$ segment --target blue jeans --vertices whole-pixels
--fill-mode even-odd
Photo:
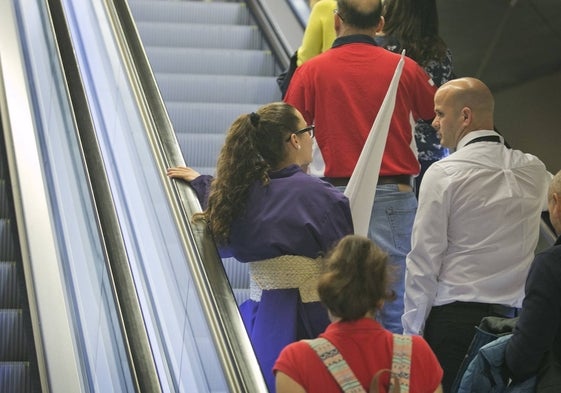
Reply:
[[[389,254],[389,263],[393,268],[391,274],[393,284],[391,288],[395,293],[396,297],[395,301],[386,301],[383,308],[379,311],[378,319],[385,328],[395,333],[403,333],[401,319],[404,309],[404,284],[406,256],[411,249],[411,234],[417,208],[417,200],[414,192],[399,192],[397,184],[377,185],[370,223],[368,237],[372,240],[383,250]]]

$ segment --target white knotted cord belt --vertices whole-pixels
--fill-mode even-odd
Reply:
[[[317,291],[317,285],[319,277],[323,270],[323,263],[321,259],[314,259],[302,256],[288,255],[278,257],[249,263],[250,285],[250,298],[255,301],[260,301],[263,290],[284,289],[296,288],[299,289],[301,300],[305,303],[319,301],[319,297]]]

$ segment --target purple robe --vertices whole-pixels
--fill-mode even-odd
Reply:
[[[354,233],[349,202],[342,192],[318,178],[307,175],[296,164],[270,174],[271,182],[266,187],[257,182],[250,190],[246,210],[232,222],[230,237],[229,252],[241,262],[259,261],[285,255],[296,255],[315,258],[325,254],[342,236]],[[239,307],[242,317],[270,391],[274,391],[273,365],[281,350],[290,343],[301,339],[314,338],[324,331],[329,323],[326,309],[318,302],[302,303],[297,289],[263,290],[261,301],[247,300]],[[205,206],[211,177],[201,176],[191,183],[198,195],[202,205]]]

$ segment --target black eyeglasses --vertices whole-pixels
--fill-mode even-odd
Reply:
[[[339,9],[334,9],[333,12],[335,14],[341,19],[341,21],[345,22],[344,18],[341,15],[338,10]]]
[[[311,125],[304,128],[294,132],[286,139],[286,142],[290,141],[292,134],[297,135],[307,132],[309,133],[311,138],[315,137],[314,136],[315,125]]]

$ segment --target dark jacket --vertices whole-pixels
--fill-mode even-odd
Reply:
[[[554,246],[536,255],[529,272],[526,284],[526,294],[522,307],[521,315],[506,349],[506,363],[511,376],[514,380],[521,381],[535,374],[546,352],[550,350],[557,361],[561,360],[561,237],[559,237]]]

